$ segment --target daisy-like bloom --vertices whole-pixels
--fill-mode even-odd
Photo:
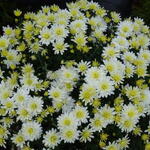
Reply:
[[[69,46],[68,44],[64,42],[64,39],[60,38],[62,39],[59,39],[52,43],[54,52],[54,54],[61,54],[61,55],[66,51]]]
[[[15,92],[12,99],[14,99],[16,105],[19,106],[24,104],[25,102],[29,97],[28,93],[29,95],[29,91],[27,89],[21,88],[19,90],[19,87],[16,93]]]
[[[33,32],[34,26],[34,24],[30,21],[25,21],[23,24],[23,30],[26,32]]]
[[[150,105],[150,90],[148,89],[143,89],[145,90],[140,90],[140,100],[146,107],[146,105]]]
[[[40,31],[39,39],[40,38],[41,39],[40,42],[41,44],[45,44],[47,47],[53,40],[53,35],[52,30],[46,27],[44,28]]]
[[[70,128],[68,127],[73,128],[75,128],[73,129],[77,128],[78,122],[78,120],[77,120],[72,112],[68,113],[61,114],[57,119],[58,127],[59,128],[61,129],[66,128]]]
[[[91,27],[94,31],[95,28],[99,28],[99,30],[104,32],[107,28],[107,25],[103,18],[99,17],[101,16],[95,16],[97,17],[92,17],[88,20],[88,24],[92,26]]]
[[[123,105],[123,109],[121,113],[122,113],[122,117],[135,120],[139,119],[139,117],[140,117],[136,106],[130,103],[127,105]]]
[[[82,75],[84,75],[90,66],[90,62],[85,61],[81,60],[82,61],[77,64],[78,70]]]
[[[76,21],[72,21],[69,27],[70,27],[70,29],[71,33],[76,34],[81,32],[85,32],[87,30],[87,26],[85,21],[81,20],[74,20]]]
[[[80,92],[79,98],[83,100],[85,103],[86,104],[87,104],[92,102],[94,98],[97,98],[97,94],[96,89],[94,85],[86,84],[84,84],[81,91]]]
[[[64,25],[60,25],[54,24],[51,28],[52,33],[54,40],[61,39],[62,38],[66,38],[67,37],[69,32],[68,31]]]
[[[28,50],[32,53],[37,53],[42,50],[42,48],[39,42],[38,40],[38,42],[34,42],[30,47],[30,50]]]
[[[111,13],[112,20],[116,23],[120,22],[121,18],[120,14],[115,12],[111,12],[110,15]]]
[[[46,147],[54,149],[60,142],[60,136],[58,132],[56,131],[57,130],[52,128],[49,132],[48,130],[44,136],[43,134],[43,142]]]
[[[25,142],[25,138],[21,132],[18,132],[16,135],[15,133],[11,139],[14,144],[18,147],[22,148],[24,146]]]
[[[135,66],[127,62],[125,66],[125,74],[127,78],[133,77],[133,75],[135,71]]]
[[[8,87],[6,86],[8,85],[1,85],[0,88],[0,103],[2,103],[2,104],[10,98],[10,95],[11,97],[13,92],[11,91],[13,90]]]
[[[143,77],[143,78],[148,75],[147,72],[147,66],[137,66],[136,70],[135,68],[135,72],[138,76],[139,77]]]
[[[9,131],[8,130],[5,126],[0,125],[0,137],[2,137],[6,139],[7,138],[8,138]]]
[[[150,40],[148,36],[143,34],[139,34],[138,37],[138,41],[141,47],[144,48],[148,48],[148,47]]]
[[[17,51],[13,50],[9,50],[7,53],[6,57],[5,55],[6,59],[5,61],[4,59],[4,62],[7,66],[8,68],[13,65],[15,66],[20,63],[19,60],[20,62],[22,55],[21,57],[21,53],[20,55]]]
[[[65,99],[66,95],[66,91],[63,91],[65,90],[58,88],[60,87],[51,87],[49,91],[48,89],[49,98],[53,98],[51,99],[58,101],[62,101],[62,99]]]
[[[63,128],[60,132],[60,136],[62,141],[63,139],[64,143],[74,143],[75,141],[76,140],[77,140],[79,136],[79,132],[76,128],[70,127],[67,128]]]
[[[21,81],[20,79],[23,88],[25,88],[32,91],[35,90],[36,86],[36,85],[38,82],[38,81],[37,77],[32,74],[28,75],[24,74],[21,78]]]
[[[93,128],[85,127],[80,134],[81,138],[80,136],[80,141],[85,143],[88,142],[86,141],[91,142],[91,139],[94,138],[93,133],[94,131],[91,129]]]
[[[22,133],[25,138],[25,140],[33,141],[39,139],[41,135],[42,131],[41,125],[34,121],[30,121],[32,122],[27,122],[23,123],[22,128]]]
[[[81,123],[86,123],[88,118],[89,118],[89,114],[86,108],[87,107],[76,106],[74,110],[73,109],[73,113],[75,117],[78,121],[79,123],[83,122]]]
[[[68,68],[64,66],[62,66],[60,70],[60,72],[59,76],[62,80],[62,81],[66,82],[64,81],[68,82],[71,82],[78,79],[78,73],[75,67],[68,67]]]
[[[112,59],[106,60],[104,60],[104,69],[108,71],[110,73],[116,71],[117,71],[118,68],[117,63],[117,59],[113,58]]]
[[[113,122],[114,120],[115,113],[114,108],[109,107],[109,106],[106,105],[100,109],[99,112],[100,116],[104,119],[102,120],[105,120],[106,123],[109,124]]]
[[[14,35],[14,30],[9,26],[5,27],[3,27],[3,30],[6,37],[14,37],[15,33]]]
[[[86,72],[85,77],[85,81],[89,83],[97,83],[100,79],[104,78],[105,74],[104,70],[100,68],[96,67],[93,67],[89,68]]]
[[[131,100],[135,98],[136,98],[140,97],[140,89],[137,87],[133,87],[128,85],[126,86],[125,87],[125,93],[127,97]]]
[[[116,72],[112,72],[111,75],[112,78],[115,83],[115,85],[122,84],[124,80],[124,76],[125,78],[124,73],[125,72],[119,71],[114,71]]]
[[[29,120],[33,117],[32,116],[29,111],[26,105],[23,105],[19,107],[17,111],[18,117],[17,115],[17,120],[20,120],[24,122],[24,121]]]
[[[42,109],[43,105],[43,102],[41,98],[39,97],[30,97],[28,101],[25,103],[27,103],[27,107],[29,111],[29,113],[35,115],[39,114],[42,110],[43,108]]]
[[[73,37],[75,38],[71,40],[77,44],[77,46],[81,47],[86,45],[87,41],[86,39],[88,38],[84,35],[85,34],[81,32],[77,34]]]
[[[126,135],[125,137],[121,138],[118,140],[117,139],[117,143],[118,143],[121,150],[124,149],[130,148],[129,147],[130,142],[129,144],[130,140],[129,139]]]
[[[99,97],[107,97],[112,94],[114,93],[114,83],[109,77],[105,77],[100,80],[99,81],[96,86],[98,93]]]
[[[13,111],[16,106],[15,107],[15,103],[13,99],[11,98],[5,101],[4,102],[2,108],[5,108],[6,110],[6,112],[10,112]]]
[[[117,33],[120,33],[126,36],[127,37],[131,35],[132,35],[133,27],[133,23],[130,21],[125,20],[125,21],[120,22],[118,26],[118,30],[119,32]]]
[[[104,148],[106,150],[120,150],[119,144],[115,143],[116,142],[110,143],[109,141],[109,145]]]
[[[140,50],[139,54],[139,58],[143,58],[147,63],[150,63],[150,51],[148,50]]]
[[[104,48],[102,55],[104,58],[115,58],[119,57],[119,49],[117,49],[113,47],[109,46],[108,46]]]
[[[94,118],[90,119],[90,125],[93,131],[99,131],[99,132],[103,129],[101,128],[105,128],[107,125],[107,124],[103,118],[98,114],[95,114]]]
[[[0,50],[8,48],[9,44],[10,43],[8,38],[3,36],[4,37],[0,37]]]
[[[6,148],[6,142],[4,138],[2,137],[0,137],[0,146]]]
[[[112,40],[112,44],[114,44],[116,48],[120,49],[120,50],[124,49],[128,49],[129,47],[129,43],[127,39],[123,37],[119,36],[118,36]]]
[[[133,63],[136,58],[135,54],[132,52],[126,52],[121,56],[123,56],[123,60],[126,62]]]
[[[136,120],[124,117],[121,117],[120,123],[119,121],[118,124],[119,127],[122,131],[123,133],[124,131],[128,133],[132,131],[133,131],[136,126],[136,124],[138,120],[136,118]]]

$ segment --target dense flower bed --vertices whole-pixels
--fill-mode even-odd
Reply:
[[[0,74],[1,81],[0,86],[0,146],[7,149],[10,145],[16,149],[19,147],[23,150],[28,150],[32,149],[39,150],[45,150],[54,149],[59,150],[66,149],[65,145],[72,150],[77,149],[93,150],[93,149],[116,150],[122,150],[129,149],[136,138],[143,146],[140,148],[137,143],[134,148],[150,150],[149,133],[150,135],[150,124],[149,120],[150,114],[150,92],[149,88],[150,80],[150,74],[149,66],[150,62],[149,39],[149,27],[144,24],[143,20],[138,18],[122,20],[119,14],[112,12],[108,12],[102,8],[97,3],[81,0],[75,3],[71,3],[67,4],[67,9],[61,9],[56,5],[43,7],[36,13],[29,12],[25,14],[23,19],[21,11],[17,10],[14,12],[17,17],[18,24],[14,29],[9,26],[3,27],[3,34],[0,38],[1,67]]]

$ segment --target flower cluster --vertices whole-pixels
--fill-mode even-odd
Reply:
[[[0,57],[1,61],[0,68],[0,147],[8,149],[11,147],[20,148],[23,150],[34,150],[66,149],[70,146],[72,150],[77,149],[94,150],[98,149],[109,150],[124,150],[130,148],[139,148],[138,143],[143,143],[139,146],[146,150],[150,150],[150,92],[149,88],[150,82],[150,53],[149,49],[150,43],[150,34],[149,27],[145,25],[142,19],[136,18],[133,20],[130,18],[122,20],[119,14],[115,12],[109,12],[94,2],[89,2],[86,0],[80,0],[76,2],[67,4],[67,9],[60,9],[57,5],[43,7],[37,13],[29,12],[24,14],[24,20],[21,16],[22,12],[18,10],[14,11],[18,25],[13,28],[9,26],[3,27],[3,34],[0,38]]]

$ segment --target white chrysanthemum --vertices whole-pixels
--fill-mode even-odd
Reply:
[[[29,51],[34,54],[35,53],[37,53],[41,51],[42,49],[41,44],[39,42],[38,40],[38,42],[34,42],[30,47],[30,50]]]
[[[108,46],[104,48],[102,55],[104,58],[115,58],[119,57],[119,51],[120,53],[119,49],[109,46]]]
[[[8,86],[7,88],[6,85],[1,85],[0,88],[0,103],[2,103],[2,104],[10,98],[11,95],[12,97],[12,88],[11,90]]]
[[[82,75],[84,75],[90,66],[90,62],[85,61],[81,60],[82,61],[78,63],[77,68],[78,66],[78,71],[81,72]]]
[[[19,106],[24,104],[29,97],[28,93],[29,95],[29,91],[26,89],[21,88],[19,89],[18,89],[16,93],[15,92],[13,98],[14,100],[16,105],[19,107]]]
[[[21,56],[17,51],[13,50],[9,50],[7,53],[6,57],[6,61],[5,59],[4,62],[7,66],[8,68],[12,65],[16,65],[15,66],[19,64],[20,62],[19,61],[21,60]]]
[[[134,87],[127,85],[125,88],[125,93],[127,97],[131,100],[135,98],[139,98],[140,96],[140,89],[138,87]]]
[[[89,114],[86,108],[87,107],[76,106],[74,110],[73,109],[73,113],[75,117],[78,121],[79,122],[86,123],[88,118],[89,118]]]
[[[105,120],[106,123],[109,124],[113,122],[114,120],[115,113],[114,108],[109,107],[109,106],[106,105],[100,109],[99,112],[100,116],[104,119],[102,120]]]
[[[65,128],[69,128],[69,127],[73,128],[77,128],[78,122],[78,121],[73,114],[74,113],[69,112],[71,113],[66,113],[62,114],[57,118],[58,128],[62,129]]]
[[[8,137],[9,132],[8,129],[4,126],[0,125],[0,138],[2,138],[7,139]]]
[[[14,31],[12,27],[8,26],[7,27],[3,27],[3,30],[6,37],[14,37],[15,33],[14,35]]]
[[[115,82],[115,85],[122,84],[124,80],[124,76],[125,78],[124,73],[124,71],[122,74],[122,71],[114,71],[116,72],[112,72],[111,75],[112,80]]]
[[[29,90],[33,90],[32,91],[36,89],[36,84],[38,84],[38,78],[32,74],[28,75],[25,75],[25,74],[21,77],[21,81],[20,79],[23,88],[25,88]]]
[[[93,133],[94,131],[91,129],[93,128],[85,127],[80,134],[81,138],[80,136],[80,141],[82,142],[86,142],[84,143],[88,142],[86,141],[91,142],[91,139],[94,138]]]
[[[17,133],[19,134],[14,134],[12,138],[11,139],[14,144],[16,144],[17,147],[21,147],[22,148],[24,146],[25,142],[25,138],[21,132]]]
[[[97,114],[93,117],[95,118],[90,119],[90,125],[92,129],[92,130],[96,131],[100,131],[99,132],[103,129],[101,128],[105,128],[107,125],[107,124],[103,118],[98,114]]]
[[[41,98],[39,97],[31,97],[27,102],[27,107],[29,111],[29,113],[34,114],[32,115],[36,115],[38,114],[42,111],[43,107],[42,109],[43,105],[43,102]]]
[[[147,63],[150,63],[150,51],[148,50],[140,50],[139,55],[138,53],[139,58],[143,58]]]
[[[111,73],[111,72],[118,71],[117,60],[118,59],[111,58],[113,59],[105,60],[104,61],[104,66],[105,70],[106,70]]]
[[[68,97],[63,100],[64,106],[63,104],[62,111],[63,113],[70,112],[71,112],[75,105],[75,100],[71,97],[68,96]]]
[[[112,40],[112,44],[114,44],[116,48],[121,49],[121,50],[124,49],[128,49],[129,47],[129,43],[127,39],[123,37],[119,36],[117,37]]]
[[[60,135],[61,139],[64,140],[65,143],[74,143],[75,141],[76,140],[77,140],[79,135],[79,131],[75,128],[71,127],[73,128],[65,128],[60,131],[61,134]]]
[[[136,126],[136,124],[138,120],[136,118],[136,120],[124,117],[121,117],[121,119],[119,123],[118,124],[119,128],[122,130],[123,133],[124,131],[128,133],[132,131],[133,131]]]
[[[46,147],[54,149],[60,142],[60,136],[58,132],[54,129],[49,130],[51,131],[47,131],[45,135],[43,135],[43,142]]]
[[[87,27],[86,22],[82,20],[74,20],[76,21],[72,21],[69,27],[70,27],[71,34],[72,33],[74,34],[86,31]]]
[[[40,31],[39,39],[40,38],[41,39],[40,42],[42,44],[44,44],[48,46],[53,40],[53,37],[52,30],[46,27],[44,28]]]
[[[6,112],[10,112],[13,111],[16,106],[14,101],[11,97],[11,99],[9,99],[3,102],[3,104],[2,108],[6,109]]]
[[[129,138],[126,136],[122,138],[121,137],[118,141],[117,139],[117,143],[119,144],[120,149],[125,149],[129,148],[129,143],[130,145],[129,141],[130,142]]]
[[[148,89],[143,89],[145,90],[140,90],[140,100],[146,107],[146,105],[150,105],[150,90]]]
[[[17,111],[18,117],[17,115],[17,120],[20,120],[24,122],[24,121],[29,120],[33,117],[30,113],[26,105],[23,105],[19,107]]]
[[[123,109],[121,113],[122,113],[122,117],[129,119],[131,119],[136,120],[140,118],[138,117],[140,117],[136,106],[130,103],[127,105],[123,105]]]
[[[42,131],[41,125],[34,121],[29,122],[23,123],[22,128],[22,133],[26,140],[33,141],[38,139],[39,138],[40,138]]]
[[[118,30],[119,32],[127,37],[131,35],[132,35],[133,27],[133,23],[130,21],[125,20],[125,21],[120,22],[118,28]]]
[[[135,54],[132,52],[125,52],[122,56],[124,61],[126,62],[133,63],[133,62],[136,58]]]
[[[66,82],[70,82],[78,79],[78,73],[75,67],[65,68],[67,67],[62,66],[60,70],[60,72],[59,76],[61,80],[65,82],[66,80]]]
[[[3,36],[4,37],[0,37],[0,50],[7,48],[8,48],[9,44],[9,39]]]
[[[61,54],[61,55],[66,51],[69,46],[67,43],[65,43],[63,39],[59,39],[52,43],[53,45],[54,54]]]
[[[89,83],[93,83],[91,84],[96,83],[105,76],[105,73],[103,69],[96,67],[93,67],[89,68],[86,72],[85,77],[85,81]]]
[[[127,78],[133,77],[133,75],[135,71],[135,66],[127,62],[125,66],[125,74]]]
[[[51,27],[53,38],[56,40],[62,38],[66,38],[69,32],[68,31],[65,27],[64,25],[59,25],[55,24]]]
[[[83,100],[85,103],[86,104],[91,103],[95,97],[96,98],[97,98],[97,94],[96,87],[93,85],[88,84],[84,84],[81,91],[80,90],[79,98]]]
[[[106,150],[120,150],[119,144],[115,143],[116,142],[110,143],[109,141],[109,145],[104,148]]]
[[[114,93],[114,83],[109,77],[105,77],[103,78],[98,82],[96,86],[98,93],[99,97],[107,97],[112,94]]]
[[[140,34],[138,35],[138,39],[139,45],[143,48],[148,48],[149,43],[150,45],[150,40],[148,36],[144,34]]]
[[[105,31],[107,29],[107,25],[103,18],[99,16],[95,16],[97,17],[91,17],[88,22],[91,26],[92,29],[94,29],[98,27],[100,31]]]
[[[77,34],[73,37],[75,38],[71,40],[74,42],[79,46],[81,46],[81,47],[86,45],[87,41],[86,38],[87,40],[87,38],[84,33],[81,32]]]
[[[54,99],[52,100],[63,101],[61,100],[65,99],[66,95],[66,91],[64,91],[64,90],[57,87],[51,87],[49,91],[48,89],[49,97],[50,98]]]

